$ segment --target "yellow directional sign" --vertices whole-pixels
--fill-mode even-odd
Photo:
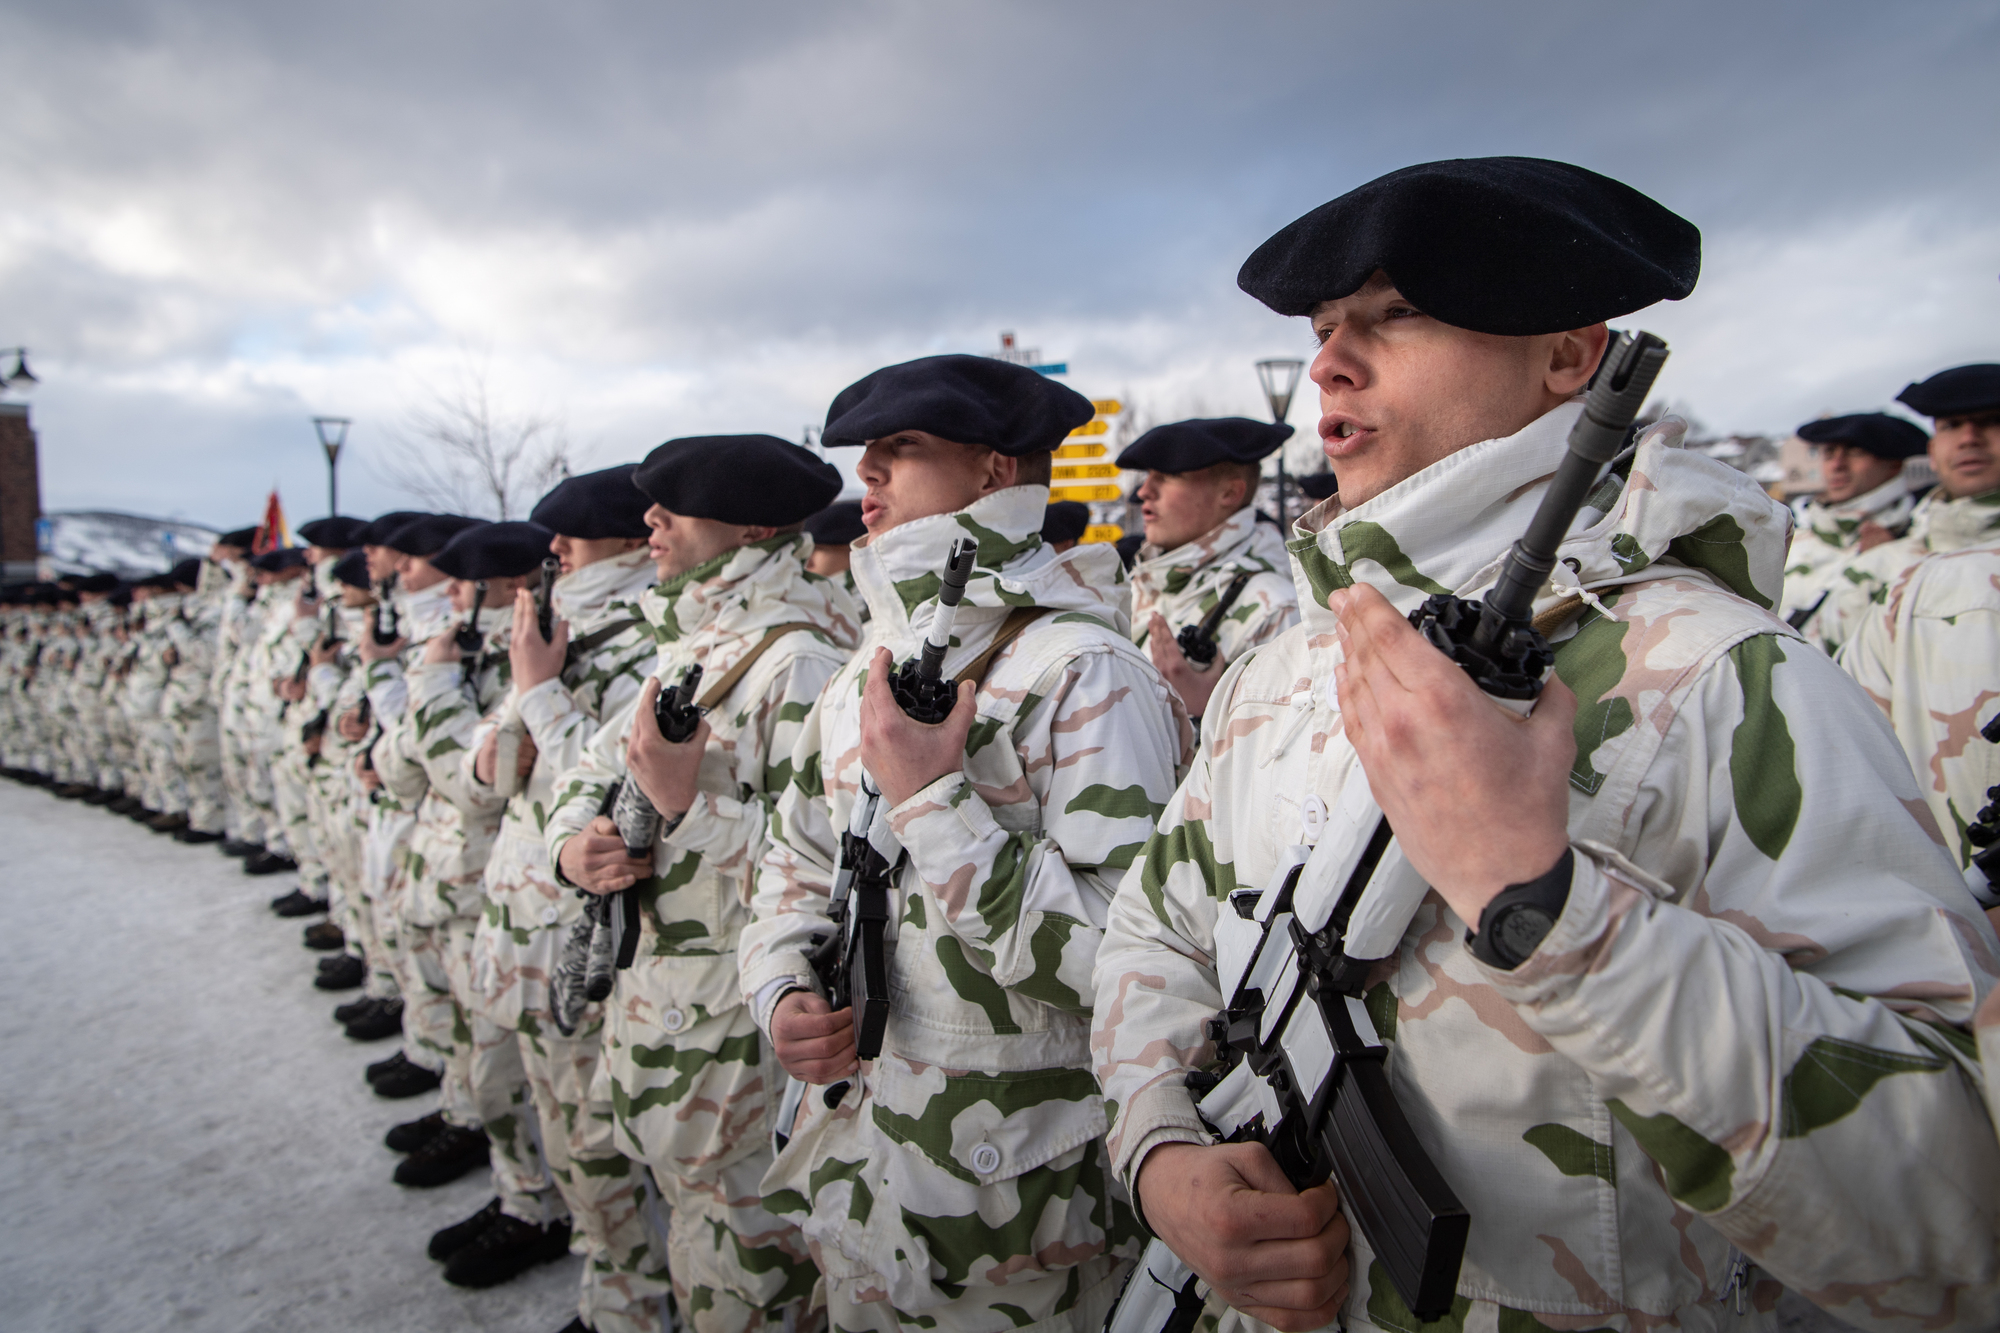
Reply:
[[[1069,500],[1085,502],[1092,502],[1116,500],[1122,497],[1122,489],[1115,485],[1086,485],[1059,485],[1051,487],[1050,496],[1052,501]]]
[[[1058,465],[1051,469],[1052,480],[1057,482],[1099,478],[1115,478],[1120,470],[1112,463],[1096,464]]]
[[[1092,405],[1096,414],[1100,416],[1110,416],[1117,415],[1123,412],[1125,406],[1118,400],[1092,400]]]
[[[1067,444],[1059,446],[1054,450],[1054,457],[1058,459],[1079,458],[1097,458],[1105,456],[1108,452],[1108,445],[1101,442]]]
[[[1120,539],[1125,534],[1122,526],[1111,524],[1094,524],[1087,526],[1080,540],[1085,543],[1112,543]]]
[[[1075,438],[1081,436],[1093,436],[1107,434],[1109,427],[1107,422],[1100,418],[1089,421],[1069,432],[1069,438]]]

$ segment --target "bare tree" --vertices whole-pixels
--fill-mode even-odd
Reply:
[[[428,401],[411,412],[406,428],[397,432],[396,456],[384,462],[383,470],[393,484],[426,505],[445,511],[505,519],[525,515],[539,496],[570,473],[569,442],[559,419],[535,413],[511,414],[494,404],[485,364],[461,366],[452,384],[432,389]]]

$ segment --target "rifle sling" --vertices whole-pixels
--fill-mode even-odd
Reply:
[[[641,623],[638,618],[629,618],[613,622],[569,643],[566,650],[565,670],[577,660],[626,630]]]
[[[1045,614],[1045,608],[1033,607],[1016,607],[1010,611],[992,640],[981,653],[965,665],[955,677],[957,683],[972,682],[976,688],[982,684],[993,660],[1031,625]]]
[[[697,706],[705,711],[712,709],[728,695],[766,651],[785,635],[798,631],[817,631],[818,626],[808,622],[788,622],[774,627],[753,647],[733,664],[697,701]]]

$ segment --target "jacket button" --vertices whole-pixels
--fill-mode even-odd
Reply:
[[[682,1010],[675,1008],[670,1008],[662,1014],[661,1019],[662,1025],[665,1031],[671,1034],[680,1032],[686,1024],[686,1017]]]
[[[991,1143],[981,1143],[974,1148],[971,1157],[972,1166],[978,1175],[992,1175],[1001,1165],[1001,1154]]]
[[[558,907],[554,905],[548,905],[543,908],[540,914],[540,921],[545,926],[552,926],[559,920],[560,914]]]
[[[1303,840],[1308,845],[1315,844],[1326,824],[1328,809],[1323,799],[1315,794],[1307,797],[1301,807],[1302,826],[1304,835]]]

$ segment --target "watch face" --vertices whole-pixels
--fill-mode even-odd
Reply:
[[[1496,924],[1494,939],[1496,946],[1517,964],[1531,956],[1553,927],[1554,919],[1547,911],[1531,904],[1519,904],[1507,911]]]

